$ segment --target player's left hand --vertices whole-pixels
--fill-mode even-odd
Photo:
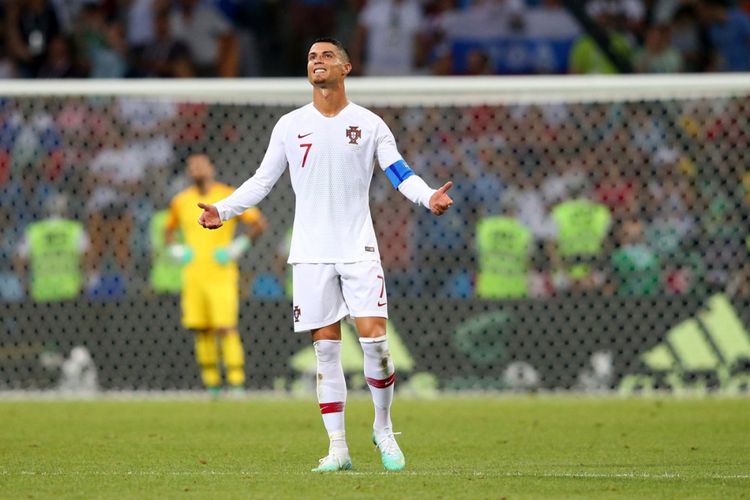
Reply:
[[[453,202],[452,198],[445,193],[453,186],[453,181],[448,181],[431,196],[429,203],[430,208],[433,214],[437,215],[441,215],[452,206]]]

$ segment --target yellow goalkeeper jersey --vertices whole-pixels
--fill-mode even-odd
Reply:
[[[172,229],[178,228],[182,231],[185,243],[193,252],[192,260],[183,268],[185,284],[192,280],[209,281],[213,282],[229,280],[234,282],[238,277],[237,263],[233,262],[223,265],[216,261],[214,255],[217,249],[228,246],[234,237],[237,219],[248,224],[256,222],[261,216],[259,209],[253,207],[245,211],[238,217],[224,222],[221,228],[214,230],[208,230],[198,224],[198,219],[202,212],[197,203],[213,204],[230,194],[235,189],[230,186],[216,182],[207,193],[201,194],[197,188],[193,186],[177,194],[171,201],[167,223],[167,228]]]

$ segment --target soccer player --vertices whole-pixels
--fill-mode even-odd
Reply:
[[[390,414],[395,375],[386,337],[387,300],[385,280],[369,208],[369,188],[376,158],[394,187],[411,201],[423,205],[439,216],[454,203],[446,193],[453,183],[449,182],[437,190],[432,189],[410,169],[398,152],[393,134],[380,117],[347,99],[344,82],[352,67],[347,52],[338,40],[326,38],[314,42],[308,53],[307,76],[313,87],[313,102],[282,116],[273,129],[267,151],[256,173],[231,195],[215,204],[202,203],[199,224],[212,230],[263,200],[288,165],[296,204],[289,261],[293,270],[293,322],[295,331],[310,331],[317,359],[318,398],[324,424],[330,438],[329,451],[314,472],[346,470],[352,467],[345,435],[344,414],[347,391],[340,358],[341,320],[348,315],[354,319],[364,353],[364,373],[370,388],[375,408],[373,440],[380,452],[386,470],[402,470],[406,460],[395,439]]]
[[[245,383],[244,362],[244,352],[240,336],[237,330],[239,297],[238,288],[238,268],[236,261],[251,245],[251,241],[256,239],[266,228],[266,219],[256,207],[241,212],[240,219],[247,227],[247,232],[234,238],[236,221],[232,221],[218,231],[208,233],[193,223],[201,212],[198,203],[213,203],[231,193],[233,188],[214,180],[215,168],[208,156],[204,154],[192,154],[187,161],[187,173],[193,185],[175,196],[171,202],[165,230],[165,236],[171,255],[185,264],[183,268],[183,283],[181,300],[183,325],[195,333],[195,355],[201,369],[202,381],[212,395],[218,395],[221,385],[221,376],[219,364],[219,347],[220,343],[226,378],[231,390],[241,391]],[[184,237],[185,244],[174,244],[174,233],[179,226]]]

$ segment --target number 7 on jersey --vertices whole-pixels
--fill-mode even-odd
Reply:
[[[306,160],[307,158],[312,145],[311,143],[304,143],[306,144],[302,144],[298,145],[302,148],[305,148],[305,152],[303,158],[302,165],[301,163],[301,168],[305,167]]]

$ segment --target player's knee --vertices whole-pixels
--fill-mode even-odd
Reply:
[[[386,336],[386,325],[378,322],[369,324],[359,330],[360,337],[371,338],[377,338]]]

